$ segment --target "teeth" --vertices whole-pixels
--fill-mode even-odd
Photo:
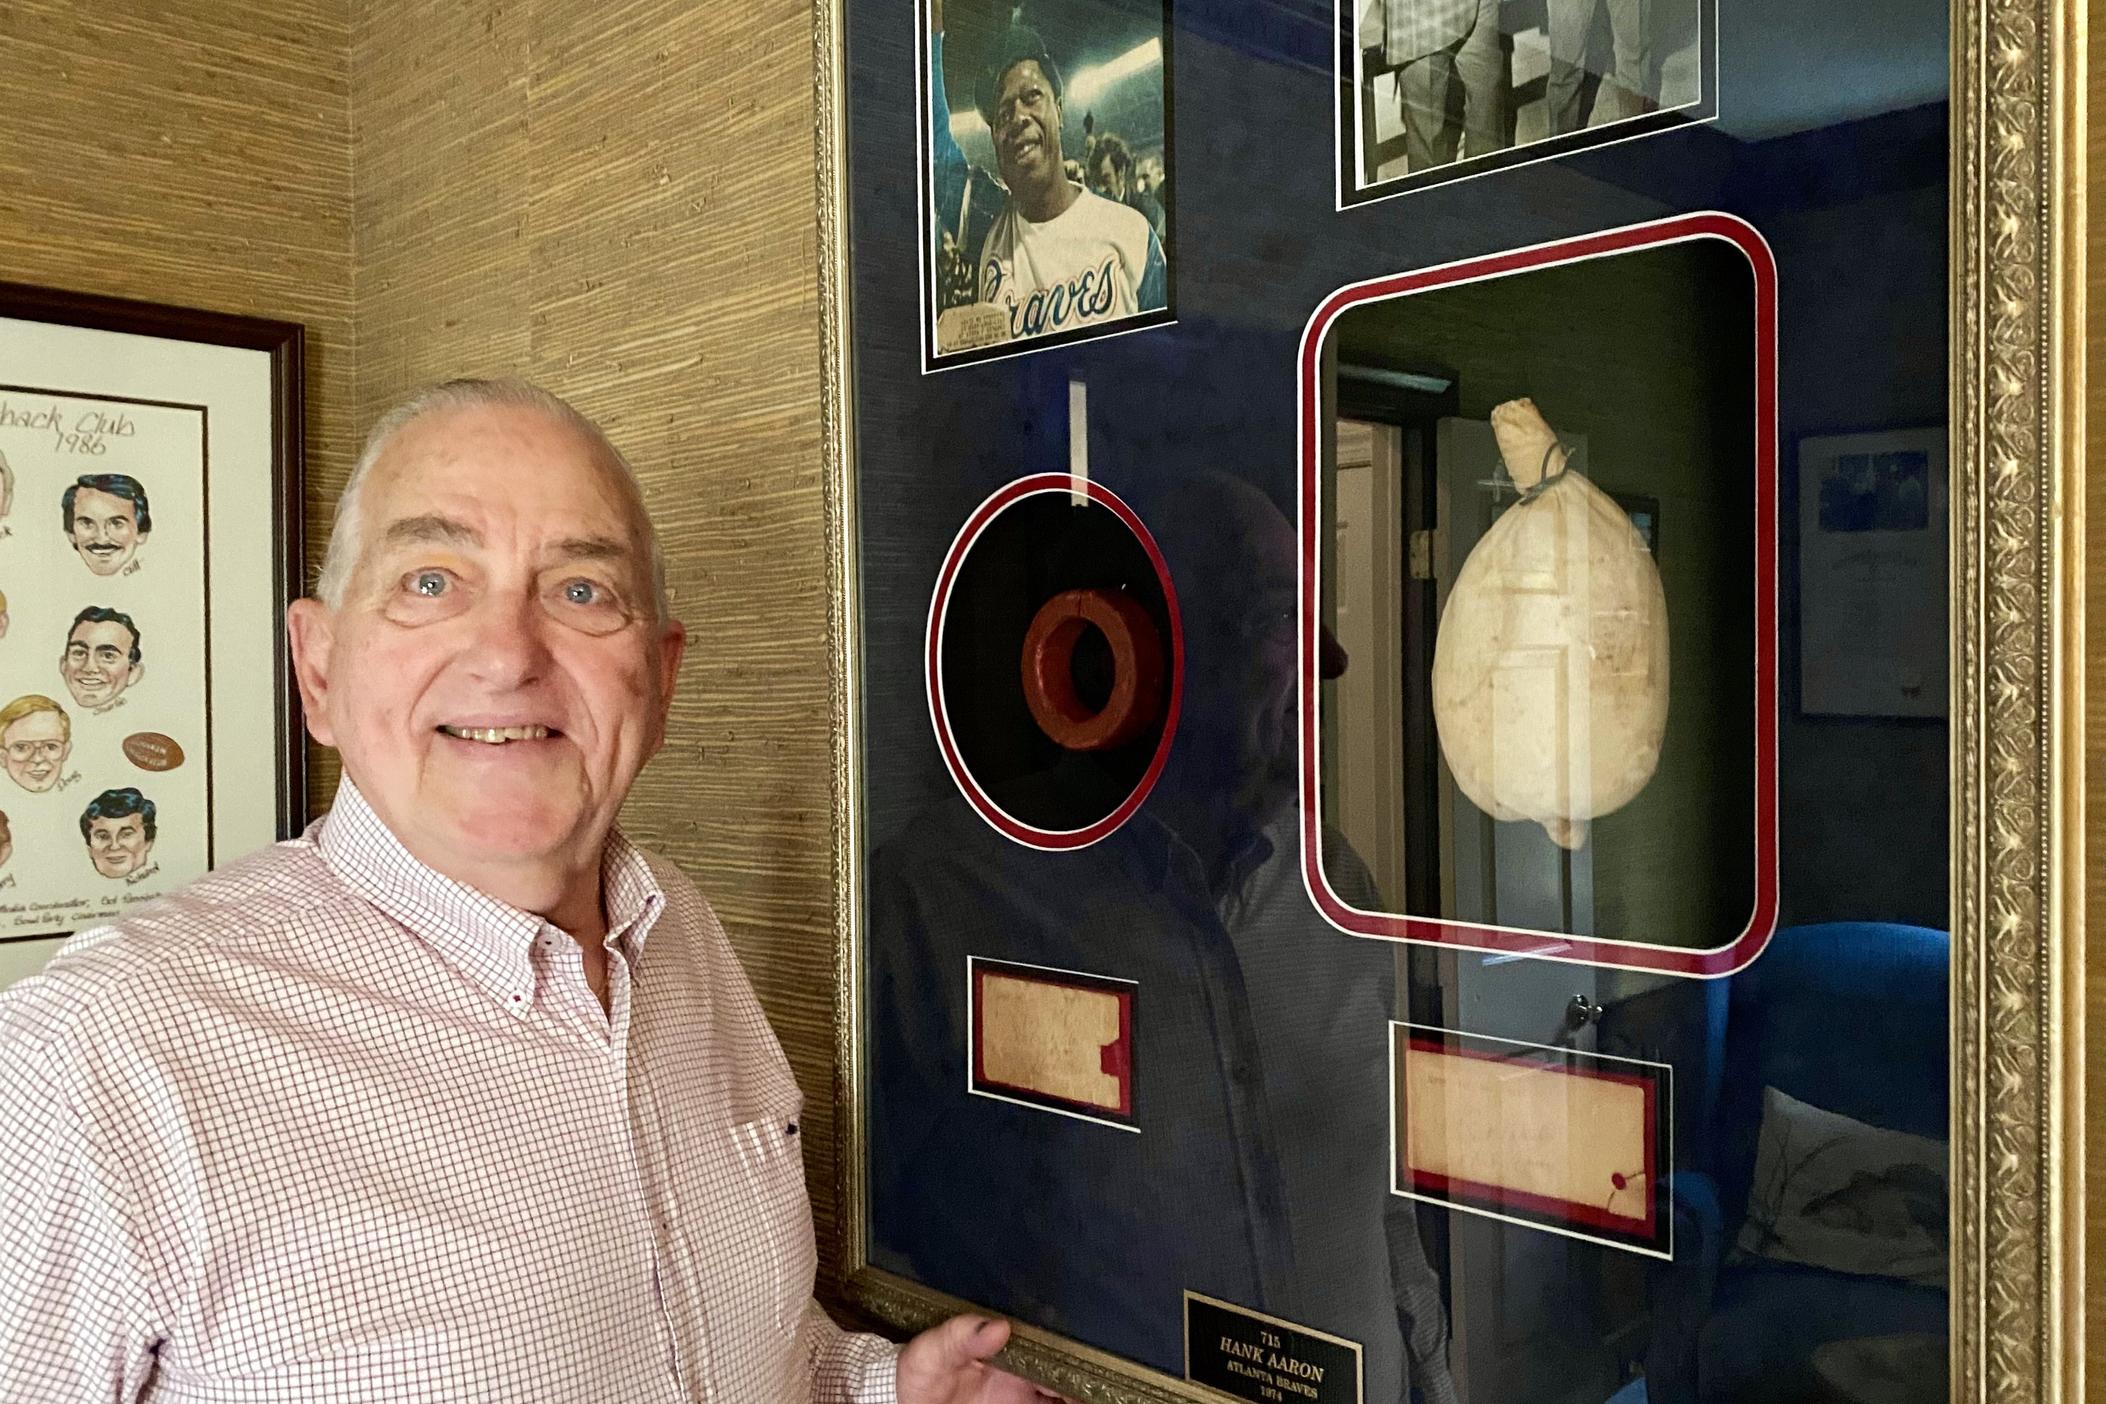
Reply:
[[[529,739],[544,739],[551,734],[547,727],[538,725],[495,728],[466,728],[442,725],[439,729],[445,734],[461,739],[473,740],[490,744],[500,744],[510,741]]]

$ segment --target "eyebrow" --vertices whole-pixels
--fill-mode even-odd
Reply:
[[[485,543],[482,535],[475,527],[457,519],[438,514],[420,514],[392,521],[381,535],[380,546],[390,547],[408,544],[439,543],[480,548]],[[552,544],[551,553],[560,560],[631,561],[636,555],[631,545],[614,537],[595,535],[562,538]]]
[[[380,544],[389,547],[403,544],[436,543],[481,546],[482,535],[471,526],[459,520],[435,514],[423,514],[399,519],[390,523],[381,535]]]
[[[625,561],[633,559],[634,553],[629,544],[611,537],[592,536],[564,538],[553,544],[553,554],[566,560]]]

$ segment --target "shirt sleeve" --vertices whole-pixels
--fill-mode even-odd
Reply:
[[[1144,312],[1162,309],[1167,306],[1168,297],[1166,260],[1159,240],[1152,229],[1148,233],[1147,250],[1143,273],[1136,296],[1137,310]]]
[[[0,1221],[6,1235],[6,1251],[0,1254],[0,1399],[52,1401],[59,1404],[137,1400],[153,1371],[160,1331],[143,1248],[128,1219],[125,1190],[108,1158],[97,1154],[92,1137],[48,1051],[24,1036],[19,1006],[0,1005]]]
[[[943,36],[936,34],[929,39],[929,172],[937,219],[953,219],[960,195],[973,177],[971,165],[950,129],[950,97],[943,92]],[[959,243],[965,242],[965,230],[945,223]]]
[[[807,1303],[802,1332],[811,1364],[813,1384],[811,1395],[814,1404],[897,1404],[897,1346],[875,1335],[843,1331],[815,1301]]]

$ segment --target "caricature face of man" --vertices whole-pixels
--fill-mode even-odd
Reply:
[[[1042,185],[1063,170],[1060,105],[1048,76],[1036,61],[1028,59],[1012,64],[1001,76],[996,95],[993,135],[1000,175],[1012,190]]]
[[[18,719],[0,733],[0,760],[10,777],[25,790],[35,793],[49,791],[59,778],[71,749],[66,719],[58,712],[40,710]]]
[[[134,872],[146,864],[153,845],[145,833],[143,815],[135,813],[118,817],[100,817],[89,820],[87,839],[88,853],[96,871],[105,878],[119,878]]]
[[[60,660],[60,672],[71,695],[82,707],[95,708],[111,703],[143,675],[143,665],[131,662],[130,653],[137,642],[131,630],[117,620],[83,621],[74,626]]]
[[[68,535],[89,570],[98,576],[113,576],[132,560],[144,536],[138,529],[136,505],[126,498],[83,486],[76,491]]]

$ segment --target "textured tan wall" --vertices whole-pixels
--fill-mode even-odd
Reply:
[[[302,322],[307,326],[307,463],[311,513],[348,471],[353,412],[348,0],[0,0],[0,279]],[[57,942],[0,945],[0,984],[37,967]]]
[[[670,558],[677,609],[692,635],[667,751],[646,773],[626,815],[632,834],[680,863],[714,900],[792,1058],[807,1097],[807,1163],[824,1251],[832,1239],[831,1002],[827,696],[809,6],[801,0],[361,0],[352,41],[359,417],[364,421],[417,383],[448,375],[517,372],[541,381],[600,419],[639,466]]]

